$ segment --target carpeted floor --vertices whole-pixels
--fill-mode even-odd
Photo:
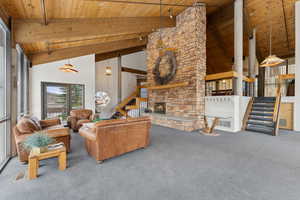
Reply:
[[[300,200],[300,134],[292,133],[275,137],[251,132],[230,133],[220,132],[222,136],[214,137],[200,135],[196,132],[188,133],[167,128],[153,126],[150,147],[146,149],[138,150],[116,158],[108,160],[99,165],[91,158],[87,154],[84,148],[82,139],[78,134],[73,134],[72,143],[72,153],[68,155],[69,167],[66,171],[57,171],[57,162],[53,159],[43,161],[42,166],[39,170],[40,177],[32,181],[24,179],[16,181],[15,178],[18,173],[26,170],[26,166],[21,166],[16,158],[10,161],[0,176],[0,200],[7,200],[97,200],[184,200],[280,200]]]

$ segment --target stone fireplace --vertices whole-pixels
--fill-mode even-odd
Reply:
[[[154,113],[162,114],[166,114],[166,103],[164,102],[157,102],[155,103],[154,104]]]
[[[185,82],[189,82],[187,86],[162,89],[148,89],[148,106],[153,112],[148,114],[152,118],[152,123],[182,130],[191,131],[202,128],[204,125],[204,119],[205,84],[206,66],[206,8],[203,6],[196,6],[188,8],[176,17],[176,27],[172,28],[165,28],[161,30],[161,37],[163,42],[167,48],[175,48],[174,53],[175,51],[177,66],[177,70],[175,76],[168,84],[173,84]],[[159,51],[157,47],[157,43],[160,37],[160,32],[154,32],[148,36],[147,53],[147,83],[150,87],[158,85],[154,78],[153,70],[155,67],[155,62],[159,55]],[[154,112],[159,102],[164,102],[165,108],[165,114]],[[159,66],[161,73],[169,67],[168,63],[162,61]]]

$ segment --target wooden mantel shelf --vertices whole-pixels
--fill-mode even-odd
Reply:
[[[165,85],[151,86],[145,87],[149,90],[153,90],[166,89],[178,87],[182,87],[190,85],[188,84],[190,83],[186,81],[186,82],[177,83]]]

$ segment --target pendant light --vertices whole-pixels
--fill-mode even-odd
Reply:
[[[157,48],[161,51],[163,50],[164,46],[162,39],[162,30],[161,32],[162,26],[162,0],[160,0],[160,24],[159,35],[159,39],[157,43]]]
[[[76,69],[76,67],[71,64],[70,65],[70,61],[68,58],[68,64],[64,64],[63,66],[59,67],[59,70],[65,72],[69,72],[76,73],[80,72]]]
[[[272,55],[272,26],[271,13],[271,9],[269,6],[269,21],[270,25],[269,26],[270,30],[269,39],[269,56],[263,61],[262,62],[260,65],[262,67],[271,67],[276,66],[286,61],[280,58],[275,55]],[[271,2],[268,2],[270,7],[271,3]]]

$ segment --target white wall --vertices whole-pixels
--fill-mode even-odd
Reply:
[[[79,84],[83,84],[85,87],[85,108],[95,110],[94,96],[95,94],[95,55],[88,55],[86,56],[78,57],[68,60],[64,60],[37,65],[32,67],[29,74],[30,86],[30,92],[29,90],[30,98],[30,110],[32,114],[40,118],[42,114],[41,87],[41,82],[55,82],[60,83]],[[57,68],[69,62],[79,70],[79,73],[67,73],[61,71]]]
[[[209,125],[211,125],[213,117],[219,117],[220,123],[216,127],[216,129],[227,131],[234,132],[240,131],[242,127],[242,123],[244,115],[246,111],[248,103],[249,103],[250,97],[240,96],[206,96],[205,99],[205,115],[207,116]]]
[[[123,56],[122,57],[122,65],[123,67],[127,67],[135,69],[142,70],[146,71],[147,70],[146,59],[147,58],[146,51],[141,51],[139,52]]]
[[[108,118],[114,111],[114,109],[118,102],[117,94],[118,92],[117,88],[118,86],[118,82],[117,77],[118,79],[117,72],[117,58],[112,58],[114,59],[111,59],[99,62],[96,63],[96,71],[95,75],[96,85],[95,87],[96,91],[102,91],[107,92],[109,96],[111,99],[110,103],[104,108],[103,109],[101,115],[102,118]],[[106,66],[108,66],[112,67],[112,75],[110,76],[106,76],[105,74],[105,70]]]
[[[108,93],[111,99],[111,101],[107,107],[103,108],[101,115],[101,117],[105,118],[109,117],[114,113],[114,109],[118,103],[118,97],[117,99],[118,91],[118,81],[117,70],[118,62],[117,58],[110,59],[99,62],[96,63],[96,91],[104,91]],[[146,70],[146,53],[143,51],[131,54],[122,57],[122,61],[121,62],[123,67],[125,67],[142,70]],[[126,72],[122,72],[122,99],[124,99],[130,95],[131,93],[135,91],[137,82],[135,74]],[[112,76],[105,76],[105,70],[106,66],[112,66]]]

